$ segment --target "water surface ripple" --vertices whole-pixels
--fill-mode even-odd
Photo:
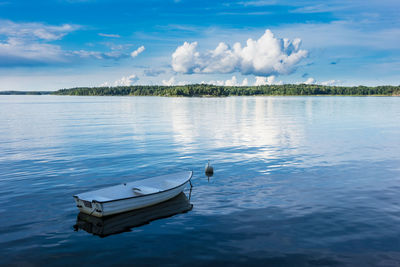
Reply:
[[[121,265],[184,264],[203,265],[208,263],[295,266],[400,266],[400,97],[245,97],[211,98],[113,97],[29,96],[0,96],[0,265],[67,265],[78,264]],[[143,178],[188,169],[194,170],[193,185],[190,202],[194,206],[191,211],[155,221],[127,232],[102,238],[83,231],[73,232],[78,213],[71,196],[76,193]],[[215,174],[209,180],[203,173],[207,158],[214,164]]]

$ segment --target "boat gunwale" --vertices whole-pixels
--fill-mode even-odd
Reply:
[[[193,171],[190,171],[190,177],[183,183],[179,185],[172,188],[169,188],[165,190],[147,194],[135,196],[124,198],[115,199],[111,200],[102,201],[98,201],[94,199],[90,202],[94,203],[98,203],[100,204],[107,203],[124,200],[135,198],[144,197],[156,194],[163,193],[168,191],[173,190],[185,184],[189,181],[190,181],[193,175]],[[73,197],[79,200],[83,200],[85,199],[81,199],[76,195],[73,196]]]

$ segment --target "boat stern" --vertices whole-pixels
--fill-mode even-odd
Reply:
[[[100,203],[94,200],[90,201],[85,200],[81,199],[77,196],[73,196],[74,199],[76,203],[77,208],[82,212],[86,214],[92,215],[98,217],[103,217],[103,207],[102,203]]]

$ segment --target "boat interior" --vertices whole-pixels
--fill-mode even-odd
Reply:
[[[80,194],[76,195],[79,199],[89,201],[93,201],[93,200],[101,202],[127,198],[144,195],[151,194],[164,191],[181,185],[189,180],[192,176],[192,172],[182,172],[173,174],[154,177],[150,178],[117,185],[101,189]]]

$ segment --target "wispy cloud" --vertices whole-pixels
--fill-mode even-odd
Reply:
[[[241,11],[243,12],[220,12],[216,14],[219,15],[223,15],[242,16],[257,16],[270,15],[274,13],[267,11],[259,11],[249,12],[245,12]]]
[[[346,9],[350,8],[349,7],[348,5],[336,5],[322,4],[319,4],[315,5],[311,5],[299,7],[295,9],[290,11],[290,12],[295,13],[321,13],[332,12],[341,10]]]
[[[133,58],[136,57],[145,50],[145,47],[144,46],[140,46],[140,47],[131,53],[131,57]]]
[[[102,33],[98,33],[99,36],[111,38],[120,38],[120,35],[116,34],[110,34]]]
[[[75,55],[81,58],[85,58],[104,59],[115,59],[115,60],[119,59],[128,58],[129,54],[121,51],[115,50],[113,50],[109,52],[89,51],[85,50],[79,50],[75,51],[69,51],[71,52],[66,51],[64,55]]]
[[[86,3],[95,2],[98,0],[60,0],[62,1],[73,4],[78,3]]]
[[[190,25],[174,24],[168,24],[166,25],[157,25],[156,28],[170,31],[172,30],[176,30],[188,32],[197,32],[204,27]]]
[[[52,63],[59,63],[65,61],[62,50],[59,46],[50,44],[42,43],[31,43],[13,38],[9,38],[6,42],[0,42],[0,67],[26,66],[37,65]]]
[[[73,62],[79,59],[112,59],[117,60],[125,58],[135,57],[127,51],[130,45],[118,45],[109,43],[105,44],[109,47],[110,51],[89,51],[84,49],[76,50],[68,50],[64,49],[59,45],[54,44],[54,41],[60,40],[69,33],[79,30],[83,26],[70,24],[54,25],[49,25],[35,22],[29,23],[18,23],[7,20],[0,20],[0,67],[27,66],[55,64]],[[143,45],[133,52],[137,55],[144,51]],[[117,35],[107,35],[107,37],[117,37]]]
[[[165,70],[148,69],[147,69],[146,69],[143,71],[145,76],[151,77],[155,77],[160,75],[161,74],[165,73]]]
[[[0,37],[3,37],[3,41],[0,41],[0,66],[13,66],[39,64],[45,64],[51,62],[55,63],[65,61],[63,51],[60,46],[49,43],[52,41],[59,40],[69,33],[80,28],[78,25],[65,24],[58,26],[48,25],[40,23],[16,23],[6,20],[2,20],[0,23]]]
[[[313,48],[324,49],[330,47],[355,47],[381,50],[384,49],[399,49],[398,43],[400,42],[400,29],[396,27],[375,28],[373,27],[374,23],[362,23],[362,22],[355,24],[351,21],[335,21],[330,23],[312,23],[287,25],[276,28],[281,34],[289,36],[292,35],[300,36],[303,40],[308,40],[307,46]]]
[[[331,86],[338,85],[342,82],[338,80],[327,80],[329,81],[325,81],[321,82],[321,85]]]
[[[61,26],[48,25],[41,23],[15,23],[11,21],[7,20],[0,20],[0,35],[4,35],[11,38],[25,39],[36,40],[50,41],[59,40],[67,34],[82,27],[78,25],[68,24],[59,25]]]
[[[236,4],[238,4],[246,7],[249,6],[257,7],[264,6],[276,5],[277,3],[277,1],[273,0],[261,0],[257,1],[241,1]]]

